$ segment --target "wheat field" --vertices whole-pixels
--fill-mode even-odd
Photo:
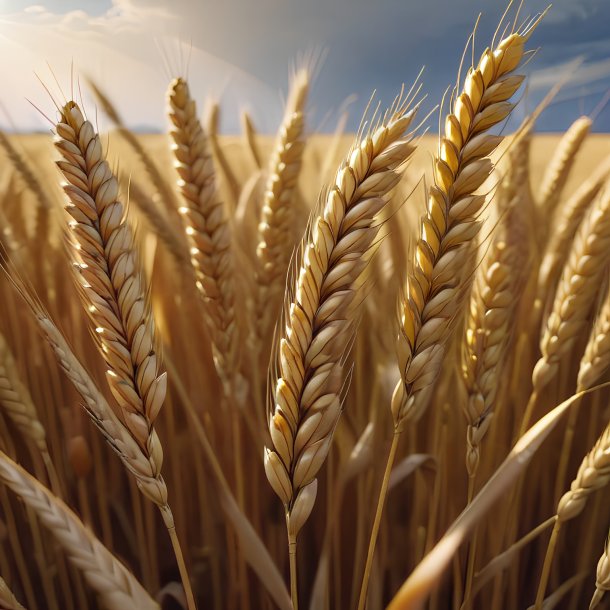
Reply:
[[[548,99],[511,134],[503,129],[524,87],[523,67],[535,45],[538,16],[518,27],[507,17],[489,48],[477,48],[473,66],[463,66],[458,85],[438,108],[424,98],[425,80],[400,90],[392,104],[371,103],[358,133],[315,134],[307,121],[313,68],[305,62],[291,74],[284,117],[275,135],[260,134],[247,114],[239,137],[219,134],[219,106],[192,99],[185,75],[168,82],[166,135],[132,134],[120,119],[121,100],[108,100],[99,83],[82,82],[98,99],[94,109],[75,99],[50,100],[51,134],[0,135],[0,608],[37,610],[126,609],[450,609],[603,608],[609,603],[610,472],[610,136],[590,133],[593,120],[585,115],[557,135],[536,134],[535,121]]]

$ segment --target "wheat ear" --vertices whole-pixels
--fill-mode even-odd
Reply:
[[[269,392],[269,429],[273,447],[265,449],[265,470],[271,486],[284,504],[288,534],[293,605],[297,607],[296,578],[296,539],[313,507],[317,488],[316,476],[326,457],[341,410],[345,362],[357,320],[355,308],[360,278],[373,249],[380,226],[379,215],[386,202],[386,195],[398,181],[401,167],[414,149],[405,134],[416,112],[407,112],[407,105],[399,99],[380,125],[356,143],[338,171],[333,185],[329,189],[319,216],[313,218],[311,226],[305,237],[285,311],[285,323],[278,327],[279,338],[273,358]]]
[[[225,384],[234,382],[237,365],[238,331],[235,315],[235,280],[231,247],[231,234],[224,208],[216,188],[214,166],[206,135],[198,119],[195,101],[191,98],[187,82],[180,77],[171,82],[168,96],[170,109],[169,115],[174,127],[171,133],[176,168],[180,178],[179,183],[184,205],[180,208],[191,247],[191,260],[196,272],[197,286],[204,302],[208,326],[214,348],[215,362],[219,375]]]
[[[567,254],[570,250],[570,245],[591,203],[600,192],[610,172],[610,157],[598,166],[594,171],[568,199],[558,209],[553,223],[553,228],[540,267],[538,279],[537,297],[541,302],[547,294],[554,294],[561,269],[565,263]]]
[[[596,590],[593,595],[592,599],[590,603],[589,610],[592,610],[597,607],[604,597],[605,592],[610,591],[610,534],[605,545],[604,550],[598,562],[596,572]]]
[[[24,438],[32,442],[39,452],[45,465],[51,485],[55,493],[59,493],[60,487],[57,475],[48,448],[45,429],[40,419],[28,389],[21,381],[17,369],[13,356],[4,336],[0,332],[0,405]]]
[[[521,431],[527,429],[539,393],[557,374],[561,360],[567,355],[586,324],[591,310],[594,296],[598,290],[605,266],[609,259],[610,245],[610,183],[607,183],[579,228],[573,244],[555,295],[552,310],[546,323],[540,345],[541,356],[535,366],[532,375],[533,391],[522,422]]]
[[[118,198],[119,186],[104,156],[100,140],[91,123],[86,120],[75,102],[68,102],[61,110],[61,118],[57,125],[56,147],[64,159],[56,163],[66,179],[64,190],[70,202],[65,208],[73,219],[70,223],[71,253],[81,281],[81,297],[96,329],[95,334],[108,369],[106,376],[111,391],[119,407],[126,426],[148,460],[155,476],[160,475],[163,456],[161,444],[154,428],[154,422],[165,399],[167,373],[158,374],[159,360],[155,350],[155,328],[148,294],[140,268],[133,234],[125,216],[125,210]],[[174,547],[190,609],[195,606],[183,563],[172,514],[166,499],[153,494],[148,496],[158,505]],[[148,488],[141,488],[145,494]]]
[[[293,76],[291,90],[284,116],[270,160],[258,230],[257,261],[257,284],[256,313],[253,323],[257,330],[259,347],[278,315],[280,296],[283,292],[289,260],[293,249],[294,199],[303,156],[304,144],[305,107],[309,86],[309,72],[305,69],[301,69]]]
[[[511,332],[523,284],[521,280],[527,261],[522,243],[510,243],[510,234],[494,241],[476,275],[467,323],[462,362],[463,376],[468,393],[468,401],[464,409],[468,426],[466,464],[469,477],[474,478],[478,469],[481,442],[489,427],[494,411],[497,391],[511,338]],[[522,205],[520,197],[512,205]]]
[[[120,563],[66,505],[8,457],[0,452],[0,480],[24,501],[27,507],[33,510],[44,527],[48,529],[64,550],[69,560],[83,575],[88,584],[95,590],[104,606],[109,609],[135,610],[158,609],[158,605],[137,581],[131,572]]]
[[[25,610],[24,606],[19,603],[14,595],[3,578],[0,577],[0,610]]]
[[[558,203],[577,155],[590,130],[592,122],[590,118],[585,115],[576,120],[564,134],[543,176],[537,199],[538,206],[542,217],[552,213]]]
[[[392,402],[395,429],[400,430],[406,418],[419,418],[427,404],[431,385],[438,375],[453,324],[465,298],[465,288],[460,282],[460,272],[469,257],[469,245],[480,229],[478,216],[485,202],[485,196],[474,194],[492,172],[493,164],[489,156],[502,140],[501,136],[487,135],[487,131],[510,115],[514,105],[508,101],[520,86],[524,77],[512,74],[523,58],[525,44],[534,26],[519,33],[514,33],[501,41],[495,49],[484,51],[477,66],[469,69],[460,94],[456,97],[450,114],[446,117],[444,131],[434,163],[435,184],[429,190],[427,211],[421,220],[421,227],[412,268],[409,272],[400,313],[400,332],[398,342],[401,381],[397,384]]]
[[[593,447],[581,462],[576,476],[572,482],[569,490],[562,496],[557,505],[555,522],[548,545],[538,588],[535,609],[540,610],[549,577],[557,541],[562,525],[566,522],[577,517],[584,509],[589,497],[595,492],[605,487],[610,481],[610,424],[608,424]]]

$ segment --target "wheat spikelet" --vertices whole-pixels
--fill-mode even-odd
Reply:
[[[571,484],[570,490],[563,495],[557,506],[558,522],[564,522],[574,518],[582,512],[588,499],[591,494],[607,485],[610,480],[610,425],[607,425],[591,451],[585,456],[574,479]]]
[[[610,591],[610,535],[604,547],[604,551],[598,562],[596,572],[596,590],[593,595],[589,608],[589,610],[592,610],[597,607],[604,597],[605,592]]]
[[[48,456],[45,428],[39,418],[35,407],[27,387],[21,382],[13,356],[4,336],[0,332],[0,405],[23,436],[35,445],[42,455]]]
[[[610,184],[607,184],[598,197],[587,217],[580,226],[563,272],[554,300],[553,307],[546,324],[540,346],[542,354],[533,371],[532,380],[535,393],[539,393],[542,388],[556,375],[561,359],[568,353],[579,334],[585,326],[592,304],[592,300],[598,289],[610,250]]]
[[[501,136],[486,135],[486,131],[507,117],[514,106],[508,100],[520,86],[524,77],[512,74],[522,60],[525,44],[531,32],[531,28],[504,38],[495,49],[484,51],[476,67],[469,70],[465,78],[462,92],[454,101],[452,111],[446,118],[444,133],[434,165],[435,184],[430,188],[426,214],[422,218],[413,267],[409,274],[400,312],[399,359],[401,381],[397,384],[392,403],[395,428],[400,428],[406,418],[417,418],[424,410],[431,385],[439,372],[447,340],[465,296],[464,286],[460,282],[460,272],[468,261],[470,243],[479,231],[480,223],[477,217],[485,201],[485,196],[474,194],[492,172],[493,165],[488,156],[502,140]]]
[[[403,136],[413,119],[415,111],[407,113],[405,104],[398,102],[387,115],[382,124],[356,144],[337,172],[334,183],[327,193],[320,216],[313,218],[313,224],[305,239],[286,314],[277,349],[277,374],[272,377],[270,387],[269,428],[273,446],[265,451],[265,469],[271,485],[285,505],[289,538],[295,539],[313,507],[317,486],[316,476],[327,454],[341,409],[344,366],[355,324],[354,302],[361,276],[379,230],[378,215],[384,206],[386,193],[398,182],[401,167],[412,151],[410,139]]]
[[[293,246],[293,226],[295,218],[294,199],[301,167],[304,144],[303,136],[305,121],[304,113],[309,84],[309,75],[307,69],[301,69],[295,75],[292,82],[290,96],[269,165],[258,232],[258,243],[256,251],[258,264],[257,281],[256,314],[253,322],[257,330],[259,346],[279,312],[279,299],[284,287],[286,273]]]
[[[104,607],[111,609],[133,610],[158,609],[159,607],[131,574],[82,523],[68,507],[4,454],[0,453],[0,480],[23,500],[25,504],[35,512],[38,518],[60,544],[68,558],[83,575],[86,581],[96,592]]]
[[[216,188],[213,161],[209,151],[207,139],[197,116],[195,101],[190,96],[188,85],[184,79],[178,78],[171,83],[169,91],[170,118],[175,128],[171,133],[177,170],[180,177],[179,186],[183,196],[184,206],[180,208],[191,245],[191,259],[196,273],[198,289],[204,300],[209,327],[215,354],[215,363],[221,379],[226,382],[232,379],[236,367],[238,332],[235,316],[235,290],[230,228]]]
[[[590,118],[585,115],[576,120],[564,134],[544,174],[537,199],[542,216],[552,213],[558,203],[577,155],[589,132],[592,122]]]
[[[0,610],[25,610],[24,606],[19,603],[14,595],[3,578],[0,577]]]

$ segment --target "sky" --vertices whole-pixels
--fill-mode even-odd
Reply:
[[[290,71],[301,62],[315,60],[315,78],[308,109],[310,130],[332,131],[343,108],[350,107],[349,129],[356,129],[373,90],[382,104],[389,105],[403,83],[410,84],[423,66],[422,91],[428,95],[424,105],[430,111],[441,101],[444,90],[455,82],[462,52],[477,18],[482,13],[475,41],[476,56],[489,44],[506,4],[501,0],[33,0],[0,0],[0,56],[3,60],[0,94],[0,127],[24,131],[49,129],[56,115],[52,97],[60,101],[81,90],[87,108],[96,108],[86,91],[84,76],[92,77],[116,104],[128,126],[141,131],[159,131],[167,129],[165,92],[172,76],[187,76],[200,108],[211,98],[220,101],[223,132],[238,133],[240,111],[248,109],[259,132],[272,133],[280,122]],[[602,104],[610,89],[610,0],[557,0],[531,39],[531,46],[540,49],[526,67],[529,79],[512,122],[516,123],[531,111],[557,81],[570,77],[552,104],[539,119],[537,127],[542,131],[564,131],[579,115],[595,113],[594,131],[610,132],[610,107]],[[546,9],[548,0],[525,0],[521,17]]]

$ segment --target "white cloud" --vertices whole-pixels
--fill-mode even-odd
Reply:
[[[0,56],[11,59],[4,63],[2,101],[15,123],[22,128],[47,127],[43,119],[23,101],[26,96],[43,110],[49,110],[52,103],[34,76],[35,71],[55,91],[54,79],[47,66],[51,67],[64,89],[69,89],[71,64],[74,63],[76,73],[88,74],[95,79],[117,104],[129,124],[165,126],[165,89],[170,78],[184,73],[188,59],[191,88],[202,106],[205,96],[221,97],[229,128],[236,128],[239,122],[238,110],[244,102],[255,108],[263,108],[273,122],[281,116],[281,105],[275,92],[242,70],[197,46],[197,39],[186,52],[184,41],[189,40],[185,25],[194,23],[199,10],[187,0],[175,0],[170,12],[164,3],[114,0],[111,9],[101,15],[93,16],[80,9],[57,14],[38,4],[0,18]],[[168,63],[171,75],[165,67]]]

